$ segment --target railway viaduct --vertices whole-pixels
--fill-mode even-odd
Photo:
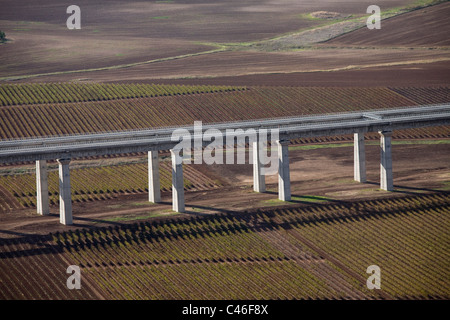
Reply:
[[[219,130],[225,138],[228,129],[242,132],[233,138],[245,138],[246,130],[252,129],[256,131],[258,138],[249,145],[253,148],[253,160],[254,191],[265,192],[265,180],[262,171],[263,166],[258,155],[258,150],[262,147],[259,136],[263,130],[278,130],[277,148],[279,187],[279,199],[288,202],[291,198],[288,145],[290,140],[300,138],[354,134],[354,180],[361,182],[366,182],[364,133],[377,131],[380,135],[380,188],[389,191],[393,191],[392,152],[391,135],[394,130],[431,126],[450,125],[450,104],[440,104],[405,108],[377,110],[324,115],[231,122],[203,125],[201,135],[209,129]],[[36,161],[37,197],[37,213],[43,215],[49,214],[49,201],[47,175],[47,160],[57,159],[59,167],[60,222],[65,225],[72,225],[72,208],[69,164],[71,159],[84,157],[139,152],[148,152],[149,184],[149,201],[156,203],[161,201],[159,180],[158,150],[170,150],[172,158],[172,193],[173,211],[184,212],[185,208],[182,163],[180,159],[180,153],[177,149],[178,141],[171,140],[174,130],[181,128],[195,137],[194,126],[178,127],[74,135],[5,140],[0,140],[0,163],[11,163],[23,161]],[[208,145],[208,139],[202,139],[202,146]]]

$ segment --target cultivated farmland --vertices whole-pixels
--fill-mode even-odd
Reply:
[[[77,203],[90,201],[112,199],[122,194],[135,194],[148,192],[148,170],[147,163],[127,163],[118,165],[106,166],[99,166],[73,169],[71,173],[72,183],[72,200]],[[5,212],[22,207],[36,207],[36,177],[35,173],[26,173],[22,174],[17,174],[0,176],[0,184],[4,193],[8,195],[4,198],[0,198],[0,212]],[[205,190],[219,187],[220,183],[211,179],[190,166],[184,166],[184,185],[186,190]],[[49,183],[49,200],[51,205],[55,205],[59,203],[59,196],[58,171],[50,171],[48,179]],[[171,167],[168,161],[162,161],[160,169],[160,183],[161,191],[170,191],[172,182],[171,171]]]
[[[2,299],[20,298],[51,299],[71,298],[88,299],[98,298],[117,299],[313,299],[322,298],[370,299],[449,298],[447,276],[450,271],[448,247],[450,243],[448,231],[450,221],[449,193],[437,193],[429,195],[411,196],[391,199],[321,205],[299,208],[259,211],[242,215],[223,215],[200,218],[188,218],[93,229],[82,229],[26,239],[0,240],[0,270],[9,270],[10,277],[0,282]],[[68,291],[63,276],[67,264],[77,264],[83,269],[84,285],[82,290]],[[365,287],[366,269],[369,264],[378,264],[383,270],[383,291],[370,291]],[[27,272],[29,281],[19,282],[22,272]],[[40,273],[41,265],[47,265],[48,271]]]
[[[450,91],[449,87],[420,88],[420,94],[413,88],[314,88],[292,87],[252,87],[180,86],[141,86],[132,84],[114,85],[70,85],[60,84],[36,85],[32,84],[15,86],[0,85],[0,90],[9,93],[6,104],[26,103],[18,106],[5,106],[0,109],[0,138],[5,139],[14,138],[136,129],[193,124],[195,120],[207,123],[330,113],[389,108],[446,102],[450,100]],[[65,103],[28,104],[42,100],[40,92],[47,93],[55,90],[77,90],[78,97],[69,94]],[[397,137],[448,137],[448,128],[409,130],[397,133]],[[114,87],[117,93],[109,95],[105,92]],[[22,91],[29,92],[27,96],[13,93]],[[135,98],[136,95],[144,95],[144,98]],[[33,92],[32,87],[40,90]]]
[[[445,102],[450,100],[450,89],[445,87],[403,88],[384,87],[376,88],[265,87],[208,86],[196,85],[120,84],[98,84],[51,83],[47,84],[0,84],[1,99],[4,105],[0,109],[0,135],[3,139],[72,134],[182,125],[190,125],[199,120],[205,123],[318,114],[388,108]],[[112,199],[120,195],[148,193],[147,166],[142,153],[138,164],[125,159],[118,165],[109,165],[78,167],[72,170],[72,200],[78,203]],[[5,171],[0,177],[0,207],[3,212],[21,208],[34,208],[36,204],[36,190],[34,169],[23,172],[19,170]],[[450,127],[433,127],[395,131],[394,139],[447,139],[450,135]],[[185,190],[206,190],[220,186],[219,180],[210,178],[193,167],[185,166]],[[312,143],[333,143],[353,140],[352,136],[296,139],[290,142],[294,145]],[[51,171],[49,177],[50,204],[56,206],[59,202],[58,177],[57,171]],[[161,191],[171,191],[171,171],[168,161],[163,161],[161,169]],[[366,134],[366,139],[379,139],[376,133]]]
[[[365,134],[366,183],[354,182],[354,135],[319,137],[291,140],[288,147],[291,200],[278,200],[279,182],[278,174],[265,176],[266,192],[255,192],[251,164],[183,164],[184,213],[173,211],[172,170],[168,150],[159,150],[161,202],[149,202],[149,165],[147,152],[70,159],[70,191],[74,224],[60,224],[58,163],[48,159],[49,215],[37,214],[36,162],[0,163],[0,299],[49,300],[136,299],[170,300],[245,299],[312,299],[450,299],[450,249],[450,125],[394,131],[392,140],[393,191],[380,190],[380,135],[375,132]],[[450,3],[444,0],[380,0],[382,29],[366,29],[368,1],[293,1],[289,0],[171,1],[78,1],[82,14],[82,29],[70,30],[66,27],[66,4],[52,0],[32,1],[7,1],[0,11],[0,28],[7,36],[0,46],[0,141],[30,138],[190,125],[197,121],[210,124],[219,122],[301,116],[450,103],[449,20]],[[68,290],[68,265],[81,267],[81,290]],[[381,271],[381,290],[369,290],[367,267],[377,265]]]

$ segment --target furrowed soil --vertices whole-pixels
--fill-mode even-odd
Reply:
[[[3,62],[0,67],[0,75],[7,76],[102,67],[139,62],[205,51],[211,49],[206,43],[214,42],[219,43],[242,42],[266,39],[282,34],[319,25],[320,21],[303,18],[299,15],[322,9],[339,9],[349,13],[362,12],[366,6],[360,1],[350,1],[346,6],[340,7],[333,1],[324,1],[319,4],[288,1],[284,0],[270,1],[261,0],[216,2],[206,1],[129,1],[125,4],[117,1],[80,1],[76,3],[81,9],[82,24],[80,30],[70,30],[66,28],[66,20],[69,16],[66,12],[67,4],[49,0],[37,2],[33,1],[4,1],[0,15],[2,30],[6,32],[9,42],[0,49]],[[405,5],[409,1],[379,1],[389,8]]]
[[[222,76],[211,78],[167,79],[143,80],[144,82],[165,84],[169,83],[184,84],[194,84],[209,85],[213,84],[222,85],[276,86],[299,86],[306,87],[310,86],[339,87],[360,87],[401,86],[413,87],[422,86],[447,86],[450,82],[450,63],[445,61],[425,64],[418,63],[409,65],[397,66],[374,67],[365,69],[357,69],[341,71],[325,72],[302,72],[231,76],[226,77]],[[126,80],[120,82],[126,82]]]
[[[0,203],[10,204],[0,215],[0,299],[369,299],[449,299],[448,198],[450,183],[450,151],[448,137],[408,141],[393,140],[394,193],[379,190],[379,145],[371,143],[366,144],[367,183],[353,182],[353,146],[290,145],[292,201],[278,201],[277,176],[266,177],[267,191],[260,194],[252,191],[252,165],[191,165],[188,170],[199,172],[219,187],[212,189],[185,191],[186,213],[179,214],[172,212],[171,190],[162,192],[162,203],[149,204],[147,192],[128,192],[111,199],[73,203],[74,226],[64,226],[59,223],[58,207],[52,204],[49,217],[37,215],[35,208],[23,208],[5,187],[0,188]],[[382,20],[382,30],[361,29],[344,33],[338,23],[366,17],[366,9],[373,1],[292,1],[288,0],[208,1],[78,1],[82,14],[82,30],[66,29],[66,4],[50,0],[36,1],[7,1],[2,2],[0,29],[6,32],[8,41],[0,45],[0,81],[37,82],[79,81],[230,85],[237,86],[376,87],[406,88],[402,99],[419,102],[421,96],[407,88],[447,88],[450,81],[449,2]],[[383,272],[383,291],[366,290],[366,267],[374,263],[381,265]],[[83,290],[67,290],[65,269],[74,263],[83,267]],[[411,0],[381,0],[375,3],[385,10],[418,4]],[[330,40],[319,43],[310,42],[311,35]],[[140,159],[142,155],[131,155],[128,159]],[[333,15],[340,18],[334,20],[324,18]],[[193,182],[202,186],[201,177]]]
[[[311,82],[320,85],[352,82],[352,86],[360,82],[356,78],[378,79],[378,73],[387,72],[382,78],[393,85],[413,81],[446,84],[449,66],[448,39],[445,33],[448,17],[448,3],[418,10],[384,20],[382,30],[357,30],[323,44],[302,45],[300,40],[298,47],[279,48],[267,46],[261,51],[254,43],[264,43],[285,35],[293,34],[301,40],[303,32],[310,32],[320,26],[335,27],[326,20],[309,15],[317,11],[338,12],[343,16],[364,17],[369,1],[351,1],[344,4],[331,1],[300,3],[289,1],[233,1],[233,5],[200,1],[195,3],[173,2],[132,2],[125,5],[100,1],[95,4],[80,2],[86,14],[82,30],[68,30],[64,24],[64,14],[60,18],[57,13],[64,10],[62,4],[54,5],[49,2],[35,8],[35,16],[24,12],[16,2],[6,6],[0,17],[10,41],[1,46],[2,63],[0,71],[3,80],[36,81],[54,82],[59,81],[163,81],[167,79],[201,79],[223,81],[246,81],[245,85],[258,84],[259,75],[287,83]],[[379,5],[385,10],[411,5],[413,1],[380,1]],[[445,74],[435,75],[436,65],[445,70]],[[31,74],[43,74],[38,77],[20,78]],[[118,32],[117,25],[123,26]]]

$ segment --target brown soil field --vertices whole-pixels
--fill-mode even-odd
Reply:
[[[282,52],[254,52],[244,44],[264,40],[323,25],[325,19],[310,18],[307,14],[318,11],[336,12],[346,15],[364,16],[369,1],[351,1],[344,3],[328,1],[300,3],[280,0],[276,1],[237,1],[211,4],[206,1],[186,2],[129,2],[126,6],[116,3],[96,2],[96,4],[81,2],[79,6],[85,8],[86,16],[81,30],[66,30],[64,23],[65,16],[57,17],[57,12],[64,9],[62,5],[52,5],[50,0],[41,6],[31,5],[36,11],[28,10],[26,14],[16,2],[0,13],[0,20],[11,40],[2,46],[1,54],[4,62],[0,67],[1,77],[54,72],[64,72],[27,79],[21,81],[134,81],[170,79],[215,78],[258,75],[286,74],[290,82],[295,81],[291,73],[299,73],[318,78],[347,70],[361,70],[385,68],[393,72],[405,66],[412,68],[419,64],[426,69],[430,63],[447,63],[450,59],[446,50],[413,48],[398,48],[394,45],[380,49],[332,48],[327,43],[327,48],[321,47]],[[433,44],[448,41],[444,32],[435,33],[435,23],[421,26],[421,32],[436,34],[432,39]],[[437,21],[445,19],[445,15],[432,7],[414,11],[415,16],[424,12],[428,20]],[[379,1],[379,5],[385,10],[412,4],[412,1]],[[405,17],[401,15],[386,21],[387,25]],[[339,73],[341,80],[349,82],[347,73]],[[221,45],[234,43],[237,52]],[[112,67],[105,70],[82,71],[86,69]],[[410,73],[404,79],[411,79]],[[125,26],[117,31],[118,26]]]
[[[393,150],[395,192],[387,192],[379,190],[379,147],[375,145],[366,145],[368,183],[357,183],[353,181],[353,147],[345,147],[305,150],[293,149],[290,153],[291,162],[292,202],[286,203],[277,200],[277,176],[266,177],[267,192],[260,194],[252,191],[252,165],[191,165],[213,180],[221,181],[224,186],[217,189],[200,191],[186,191],[186,214],[176,214],[176,217],[204,215],[223,212],[243,212],[258,209],[269,209],[326,202],[324,201],[350,202],[358,200],[400,196],[407,194],[425,193],[448,189],[449,173],[449,144],[433,144],[394,145]],[[68,230],[84,227],[112,226],[123,223],[133,223],[141,220],[162,219],[173,216],[171,209],[171,192],[163,192],[161,204],[151,204],[147,202],[147,194],[132,194],[120,195],[115,199],[91,202],[73,203],[74,226],[64,226],[59,223],[58,207],[51,207],[51,216],[40,216],[35,213],[35,209],[19,209],[0,215],[0,237],[4,238]]]
[[[70,36],[70,41],[64,41],[64,36],[43,34],[41,35],[20,33],[14,36],[14,42],[2,45],[1,50],[2,65],[0,67],[0,76],[23,75],[34,73],[45,73],[59,71],[70,71],[76,69],[86,69],[131,63],[169,57],[181,54],[192,54],[197,52],[210,50],[212,47],[192,43],[183,40],[169,41],[162,39],[144,39],[128,37],[120,41],[120,45],[118,45],[116,37],[106,36],[99,39],[86,39],[85,35]]]
[[[207,78],[167,79],[162,79],[142,80],[142,82],[168,84],[231,85],[258,86],[299,86],[306,87],[310,86],[335,87],[374,87],[389,86],[398,87],[407,86],[405,87],[447,86],[450,82],[450,62],[446,61],[426,64],[415,64],[399,66],[379,67],[329,72],[305,72],[279,73],[250,75]],[[42,80],[38,78],[34,81]],[[119,82],[128,82],[125,80]]]
[[[205,43],[212,42],[220,43],[253,41],[270,38],[281,34],[319,25],[322,21],[302,18],[300,15],[319,10],[342,10],[346,13],[359,13],[365,6],[359,1],[350,1],[344,6],[339,6],[333,1],[324,1],[319,4],[309,2],[305,4],[285,0],[263,1],[258,0],[217,2],[203,1],[127,1],[126,4],[116,1],[78,1],[77,5],[81,8],[81,30],[67,30],[65,21],[69,16],[66,12],[67,4],[49,0],[39,2],[7,0],[3,2],[0,17],[2,30],[6,32],[9,42],[0,49],[3,62],[0,67],[0,75],[7,76],[48,72],[73,70],[140,62],[203,51],[210,49]],[[380,1],[387,7],[403,6],[411,1]]]
[[[367,28],[362,28],[358,30],[335,38],[325,43],[326,46],[365,46],[388,47],[415,47],[450,46],[450,38],[447,33],[450,29],[450,3],[447,2],[442,4],[400,15],[394,18],[384,20],[380,30],[370,30]]]
[[[365,70],[369,68],[384,67],[389,70],[396,67],[406,65],[410,67],[416,64],[439,62],[449,63],[450,59],[447,51],[422,49],[389,49],[377,50],[355,49],[339,49],[341,50],[322,49],[291,52],[221,52],[167,61],[139,65],[131,67],[90,72],[82,72],[43,76],[34,79],[40,82],[71,81],[76,80],[103,82],[128,80],[136,82],[143,80],[166,79],[171,80],[176,79],[205,78],[215,80],[216,77],[233,77],[246,75],[275,74],[288,74],[295,73],[318,74],[323,73],[330,74],[341,71],[350,70]]]
[[[71,162],[71,187],[73,203],[89,202],[115,198],[122,194],[129,194],[148,193],[148,173],[147,156],[136,157],[132,155],[125,158],[110,158],[93,160],[75,161]],[[0,175],[0,212],[5,213],[16,210],[17,208],[36,207],[35,185],[36,179],[33,166],[26,166],[8,167],[8,169],[18,170],[20,174],[10,175]],[[222,186],[219,179],[212,180],[191,166],[184,166],[183,171],[184,187],[186,191],[197,191],[213,189]],[[58,191],[58,174],[57,169],[53,167],[53,162],[50,162],[51,166],[49,170],[48,180],[50,205],[57,208],[59,204]],[[160,162],[160,187],[162,191],[170,191],[172,182],[170,158],[163,158]],[[112,165],[101,165],[106,162]]]

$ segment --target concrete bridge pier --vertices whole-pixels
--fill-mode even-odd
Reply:
[[[387,191],[394,191],[393,182],[393,178],[392,155],[392,144],[391,139],[392,135],[392,131],[379,131],[380,137],[380,149],[381,153],[380,172],[380,188]]]
[[[180,154],[181,150],[174,149],[170,150],[172,161],[172,199],[173,211],[183,213],[185,210],[184,187],[183,177],[182,158]]]
[[[364,133],[354,133],[354,180],[360,182],[366,182],[366,167],[365,150]]]
[[[49,200],[48,185],[47,162],[46,160],[36,160],[36,172],[37,194],[37,213],[43,215],[49,215]]]
[[[158,155],[158,151],[157,150],[153,151],[148,151],[148,159],[149,181],[148,190],[149,194],[149,202],[156,203],[161,202],[160,184],[159,161]]]
[[[262,193],[266,191],[265,180],[265,175],[262,174],[262,169],[263,165],[261,162],[261,154],[263,146],[262,142],[258,141],[254,141],[253,144],[253,181],[254,191],[257,192]]]
[[[72,225],[72,207],[71,194],[70,175],[70,171],[69,166],[71,159],[58,159],[59,167],[59,189],[60,211],[60,223],[66,225]]]
[[[289,165],[289,153],[288,148],[289,144],[289,140],[277,140],[278,148],[278,166],[279,200],[286,201],[290,201],[291,199],[290,172]]]

